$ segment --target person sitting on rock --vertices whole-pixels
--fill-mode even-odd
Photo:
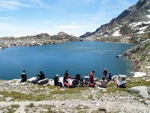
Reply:
[[[121,88],[126,88],[126,81],[124,77],[122,77],[121,83],[117,86]]]
[[[80,74],[76,74],[75,78],[72,83],[72,86],[70,87],[74,88],[77,87],[78,83],[79,85],[80,79]]]
[[[39,71],[41,72],[38,74],[37,73],[37,78],[36,79],[31,82],[35,84],[40,80],[45,79],[45,73],[44,75],[43,71]]]
[[[67,81],[68,78],[74,78],[70,76],[69,77],[68,70],[66,70],[66,71],[63,78],[63,82],[64,86],[69,87],[73,86],[72,85],[72,84]]]
[[[26,82],[27,78],[26,71],[24,69],[23,72],[21,74],[21,82]]]
[[[59,86],[62,87],[62,83],[60,82],[59,81],[59,75],[57,73],[55,77],[54,75],[54,84],[55,86]]]
[[[101,81],[100,79],[100,85],[99,86],[103,88],[106,88],[107,83],[107,79],[106,81],[105,77],[102,77]]]
[[[40,74],[38,76],[38,80],[40,80],[45,79],[45,75],[42,70],[41,72],[40,70]]]

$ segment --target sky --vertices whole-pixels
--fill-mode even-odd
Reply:
[[[117,16],[126,9],[135,4],[139,1],[137,0],[0,0],[0,37],[11,36],[17,37],[22,36],[36,35],[42,33],[47,33],[50,35],[55,35],[59,32],[65,32],[71,35],[78,36],[82,35],[87,32],[92,32],[94,31],[102,25],[107,23]]]

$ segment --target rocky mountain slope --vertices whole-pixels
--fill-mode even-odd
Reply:
[[[87,37],[90,38],[99,39],[100,37],[115,36],[131,36],[145,33],[150,31],[150,0],[139,0],[136,4],[130,7],[126,10],[121,13],[118,17],[114,18],[108,23],[103,25],[95,31],[91,33],[86,34],[81,36],[83,38]]]
[[[77,37],[71,35],[67,35],[69,34],[63,32],[59,32],[57,35],[54,35],[52,36],[46,33],[44,33],[38,34],[34,36],[30,36],[18,37],[19,38],[13,37],[6,37],[0,38],[0,48],[5,48],[13,46],[36,46],[41,45],[52,44],[56,44],[66,42],[73,41],[77,41],[81,40]]]
[[[134,67],[135,71],[141,71],[146,72],[147,75],[150,75],[150,39],[148,39],[144,41],[137,45],[133,47],[129,50],[123,53],[123,55],[127,57],[132,60],[133,64],[133,69]]]

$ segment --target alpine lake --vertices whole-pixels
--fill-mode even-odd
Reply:
[[[75,76],[77,74],[81,74],[79,75],[83,76],[87,73],[89,73],[93,70],[95,70],[95,77],[96,77],[100,78],[104,69],[107,68],[108,72],[111,72],[112,75],[124,74],[125,75],[130,76],[130,73],[132,70],[130,61],[123,57],[119,58],[115,56],[121,54],[124,52],[134,45],[129,44],[115,43],[102,42],[86,41],[82,41],[80,42],[69,42],[60,44],[52,45],[33,46],[29,47],[15,47],[7,48],[3,50],[0,50],[0,79],[2,80],[19,79],[20,75],[23,70],[26,70],[27,75],[30,79],[30,77],[35,77],[39,71],[43,71],[44,72],[46,77],[52,79],[57,74],[61,75],[62,77],[67,69],[69,71],[70,76]]]

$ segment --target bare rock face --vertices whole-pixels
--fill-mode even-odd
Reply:
[[[137,71],[142,71],[147,73],[147,75],[150,75],[150,39],[148,39],[144,41],[137,45],[133,47],[129,50],[123,53],[123,55],[129,58],[129,60],[130,58],[133,64],[133,68]]]
[[[148,87],[144,86],[136,86],[134,87],[133,87],[128,90],[129,92],[138,94],[143,98],[145,99],[146,98],[150,97],[150,94],[148,92]]]

